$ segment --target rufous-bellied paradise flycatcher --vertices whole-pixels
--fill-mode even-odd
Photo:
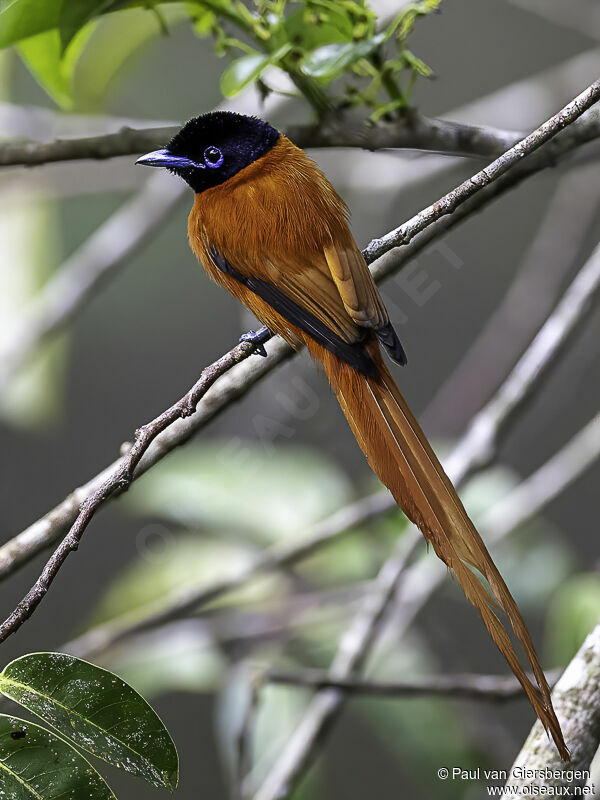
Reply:
[[[286,137],[261,119],[218,110],[190,120],[164,148],[141,157],[137,163],[166,168],[186,181],[196,194],[188,224],[189,244],[211,278],[244,303],[267,328],[242,336],[262,349],[269,332],[279,334],[295,348],[305,345],[314,359],[321,363],[357,441],[372,468],[410,520],[418,526],[439,557],[452,569],[466,596],[478,610],[490,634],[523,687],[532,705],[565,760],[569,756],[551,700],[549,688],[521,613],[453,487],[382,360],[380,343],[397,363],[406,364],[406,357],[367,265],[348,227],[348,209],[316,164]],[[528,678],[498,613],[498,606],[505,612],[533,670],[537,686]]]

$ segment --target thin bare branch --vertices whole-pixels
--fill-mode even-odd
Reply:
[[[413,111],[400,121],[380,124],[376,126],[339,119],[333,119],[315,126],[294,126],[285,131],[300,147],[355,147],[370,150],[389,148],[406,148],[472,156],[492,156],[504,151],[520,138],[517,132],[427,118]],[[178,130],[178,126],[170,126],[134,129],[125,125],[120,131],[103,135],[63,139],[48,142],[24,141],[3,143],[0,147],[0,167],[15,166],[35,166],[52,162],[85,159],[103,159],[137,154],[163,146]]]
[[[394,247],[409,243],[414,236],[442,217],[452,213],[458,206],[513,167],[524,157],[534,152],[566,127],[576,120],[600,98],[600,80],[597,80],[564,107],[535,130],[504,153],[490,164],[430,206],[420,212],[401,226],[383,237],[372,241],[365,250],[371,262]]]
[[[46,564],[39,578],[14,610],[0,627],[0,643],[16,631],[31,615],[44,597],[60,568],[70,553],[77,549],[82,536],[98,507],[113,494],[128,487],[132,483],[134,471],[150,446],[160,433],[178,420],[191,416],[195,411],[197,405],[217,379],[254,352],[254,345],[243,341],[216,362],[204,369],[198,381],[179,401],[136,432],[135,442],[121,460],[117,469],[82,503],[74,523],[68,533]]]
[[[264,680],[269,682],[318,690],[329,688],[337,689],[349,695],[403,698],[437,697],[502,702],[526,697],[521,685],[513,675],[434,675],[426,677],[394,681],[388,681],[362,678],[354,676],[345,678],[333,678],[328,671],[314,669],[286,670],[269,668],[264,671]],[[551,685],[557,680],[561,672],[557,670],[546,674]]]

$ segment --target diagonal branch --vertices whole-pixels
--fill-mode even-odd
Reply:
[[[0,627],[0,643],[12,634],[30,617],[45,595],[69,553],[76,549],[93,515],[108,497],[130,485],[134,478],[134,471],[149,447],[159,434],[176,421],[192,415],[198,403],[217,379],[252,353],[254,347],[241,344],[203,371],[201,378],[181,400],[139,431],[132,449],[123,457],[114,470],[83,502],[68,533],[46,564],[38,580]],[[519,162],[522,157],[535,150],[575,120],[600,97],[600,80],[595,82],[559,112],[492,164],[404,225],[379,240],[375,240],[366,248],[365,257],[369,263],[393,248],[406,243],[417,234],[467,200]],[[504,400],[503,419],[509,415],[510,397]],[[565,320],[564,328],[571,330],[577,318]],[[478,428],[473,435],[480,438],[479,444],[490,444],[481,438],[481,432]],[[598,286],[593,284],[587,287],[588,295]],[[458,465],[462,455],[459,451],[457,461]]]
[[[372,241],[365,250],[365,255],[374,260],[393,248],[410,242],[414,236],[442,217],[451,213],[461,204],[516,165],[524,157],[534,152],[563,129],[577,119],[600,98],[600,80],[597,80],[562,109],[539,127],[504,153],[497,159],[430,206],[420,212],[401,226],[383,237]]]

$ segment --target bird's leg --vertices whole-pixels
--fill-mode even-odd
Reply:
[[[254,354],[266,357],[267,353],[263,344],[270,339],[273,334],[272,333],[267,326],[262,326],[259,330],[255,331],[251,330],[241,335],[239,339],[240,342],[249,342],[255,345],[255,352]]]

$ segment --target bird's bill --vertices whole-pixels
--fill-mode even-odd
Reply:
[[[173,169],[180,168],[187,168],[195,166],[194,162],[187,158],[182,156],[176,156],[172,154],[166,149],[159,149],[146,154],[139,158],[135,163],[147,166],[169,168]]]

